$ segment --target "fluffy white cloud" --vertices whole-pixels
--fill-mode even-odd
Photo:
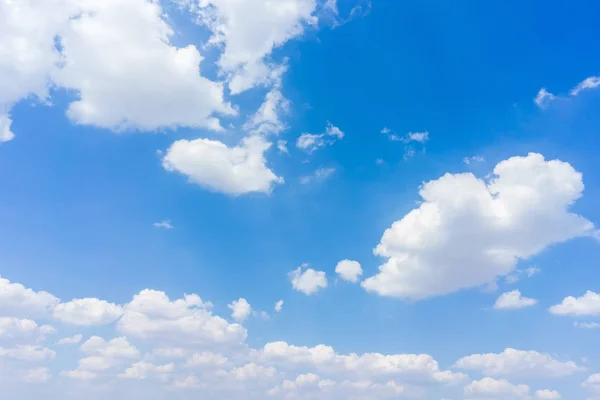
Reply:
[[[234,368],[229,374],[237,380],[248,380],[260,378],[270,378],[275,376],[277,372],[275,368],[271,367],[266,367],[259,365],[255,363],[249,363],[242,366]]]
[[[14,135],[11,129],[11,121],[9,114],[11,107],[20,100],[33,96],[43,103],[47,100],[50,85],[49,76],[51,71],[59,60],[59,55],[55,48],[54,41],[55,35],[64,25],[72,8],[70,0],[50,0],[41,2],[34,0],[23,0],[18,2],[10,1],[0,1],[0,142],[12,139]]]
[[[347,376],[363,378],[367,376],[372,377],[381,377],[397,375],[421,377],[434,382],[449,384],[459,382],[466,378],[466,374],[440,370],[439,365],[434,358],[426,354],[396,354],[388,355],[377,353],[366,353],[362,355],[352,354],[345,355],[336,353],[331,346],[319,345],[312,348],[290,345],[285,342],[272,342],[265,345],[262,351],[262,358],[271,362],[313,367],[320,371],[343,374]]]
[[[297,148],[305,151],[310,154],[322,146],[334,144],[337,140],[343,139],[344,133],[340,129],[329,122],[328,121],[324,133],[318,134],[303,133],[297,140],[296,143]]]
[[[60,374],[61,376],[73,379],[82,380],[89,380],[93,379],[97,377],[97,373],[90,371],[85,370],[81,370],[75,369],[77,370],[62,371]]]
[[[547,108],[549,104],[553,101],[557,99],[557,96],[549,92],[544,88],[541,88],[538,93],[534,99],[534,103],[540,108],[542,109]]]
[[[271,143],[259,136],[251,136],[242,140],[241,144],[235,147],[228,147],[221,142],[207,139],[181,140],[174,142],[168,150],[163,159],[163,167],[168,171],[178,172],[189,177],[190,181],[214,191],[229,194],[234,196],[252,192],[270,193],[275,184],[280,184],[284,182],[282,178],[277,176],[267,167],[264,152],[271,147]]]
[[[0,136],[4,140],[11,139],[9,108],[20,100],[32,95],[43,101],[47,100],[49,87],[55,86],[75,91],[79,98],[68,107],[68,115],[76,123],[91,124],[116,130],[127,129],[153,130],[166,127],[187,126],[220,129],[219,121],[213,114],[234,114],[234,109],[223,99],[223,84],[206,79],[199,74],[202,57],[195,46],[179,48],[169,43],[174,30],[163,19],[164,12],[158,2],[145,0],[89,0],[85,1],[63,0],[36,1],[27,0],[18,2],[6,1],[0,3]]]
[[[560,304],[550,307],[550,312],[556,315],[583,316],[593,316],[600,315],[600,295],[591,291],[587,291],[584,295],[578,298],[570,296],[566,297]]]
[[[288,275],[294,289],[307,295],[312,295],[321,289],[325,289],[328,284],[325,272],[321,271],[318,271],[308,268],[308,264],[304,264],[295,270],[290,272]]]
[[[30,362],[39,362],[55,358],[56,352],[52,350],[40,346],[20,345],[15,346],[17,347],[11,348],[0,347],[0,358],[4,357],[12,359]]]
[[[356,283],[359,279],[363,272],[359,262],[346,259],[337,263],[335,270],[335,272],[339,275],[341,279],[351,282]]]
[[[508,399],[524,399],[528,397],[529,387],[523,384],[515,385],[504,379],[497,380],[489,377],[486,377],[478,381],[473,381],[465,387],[465,394],[470,395]]]
[[[277,301],[274,307],[274,309],[276,312],[280,312],[282,309],[284,302],[283,300],[278,300],[280,301]]]
[[[593,374],[586,379],[582,384],[582,387],[596,391],[596,390],[600,391],[600,373],[595,373],[597,374]]]
[[[23,319],[8,317],[0,317],[0,338],[5,337],[12,337],[16,336],[29,335],[34,333],[39,332],[39,328],[38,324],[34,321],[29,319]]]
[[[51,378],[51,373],[49,369],[45,367],[30,369],[26,372],[25,378],[23,378],[25,382],[32,383],[44,383],[48,382]]]
[[[537,304],[537,300],[531,298],[523,297],[518,289],[512,291],[501,294],[497,300],[494,305],[494,309],[502,310],[505,309],[519,309],[531,306]]]
[[[185,358],[189,354],[189,350],[179,347],[162,347],[154,350],[153,353],[156,356],[164,358],[174,359],[181,358]]]
[[[122,315],[122,308],[118,305],[94,298],[86,298],[82,299],[75,299],[69,302],[56,305],[53,311],[54,318],[67,323],[77,325],[104,325],[113,322]]]
[[[203,59],[195,45],[178,48],[169,43],[174,30],[163,20],[163,11],[158,2],[145,0],[92,0],[78,3],[82,6],[77,16],[71,16],[66,27],[60,34],[62,53],[61,67],[53,75],[54,82],[61,87],[74,90],[79,94],[79,99],[70,104],[67,113],[75,123],[91,124],[115,130],[130,129],[151,130],[179,126],[221,129],[218,119],[214,117],[214,113],[235,114],[230,105],[224,102],[222,85],[202,77],[200,73],[200,63]]]
[[[554,390],[542,389],[544,390],[537,390],[535,393],[535,398],[538,399],[556,400],[561,399],[561,395],[558,391]]]
[[[161,379],[163,379],[173,372],[176,366],[172,363],[161,365],[155,365],[148,362],[142,361],[135,363],[130,367],[125,370],[119,377],[127,379],[136,379],[140,380],[148,378],[150,376],[157,376]]]
[[[59,345],[76,344],[80,343],[83,337],[81,334],[76,334],[75,336],[62,338],[55,344]]]
[[[6,315],[13,315],[18,314],[19,316],[40,315],[44,315],[49,313],[60,300],[48,292],[42,291],[37,292],[18,283],[12,283],[8,280],[0,277],[0,311]]]
[[[139,350],[129,343],[125,337],[121,337],[115,338],[109,341],[97,336],[93,336],[81,345],[80,350],[87,354],[103,356],[109,358],[136,358],[140,356]]]
[[[187,295],[182,299],[171,301],[164,292],[145,289],[135,296],[132,301],[124,306],[124,315],[119,321],[117,326],[120,331],[130,336],[143,339],[163,339],[180,345],[210,343],[214,344],[241,343],[246,339],[247,333],[246,329],[237,323],[231,324],[224,319],[213,315],[210,310],[210,303],[205,303],[196,295]]]
[[[526,376],[544,378],[552,378],[566,376],[582,370],[574,361],[561,362],[554,359],[549,355],[533,351],[523,351],[507,348],[503,353],[475,354],[462,358],[455,363],[455,367],[468,370],[477,370],[489,376],[517,376],[522,377]]]
[[[228,305],[228,308],[232,310],[232,318],[238,322],[242,322],[246,320],[252,313],[252,308],[245,298],[240,298],[239,300],[235,301]]]
[[[525,157],[513,157],[497,164],[492,177],[487,180],[478,179],[471,173],[447,174],[436,180],[424,183],[419,193],[423,200],[419,208],[413,210],[386,230],[374,253],[389,259],[379,267],[379,273],[362,282],[363,288],[381,295],[416,300],[492,283],[500,276],[509,275],[514,269],[519,259],[527,259],[550,246],[577,237],[599,235],[593,224],[579,215],[568,212],[568,208],[583,194],[582,175],[569,164],[558,160],[546,161],[542,155],[531,153]]]
[[[581,92],[585,90],[592,89],[596,88],[600,86],[600,77],[594,76],[587,78],[581,82],[574,88],[570,91],[571,96],[576,96]]]
[[[199,17],[199,21],[208,27],[214,33],[209,43],[222,46],[223,51],[218,62],[221,71],[228,76],[229,84],[232,94],[237,94],[257,85],[269,84],[278,79],[277,74],[280,67],[264,61],[275,50],[292,38],[302,35],[306,26],[317,22],[313,14],[316,8],[316,0],[281,0],[274,2],[267,0],[184,0]]]
[[[195,353],[190,356],[186,362],[185,366],[189,368],[193,368],[213,366],[220,366],[224,364],[228,361],[227,358],[222,355],[217,353],[207,352],[203,352],[201,353]]]

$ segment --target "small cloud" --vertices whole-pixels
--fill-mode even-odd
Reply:
[[[541,89],[540,89],[537,95],[534,100],[535,103],[539,108],[544,109],[548,107],[549,103],[557,99],[557,96],[549,92],[544,88],[543,88]]]
[[[278,140],[277,145],[278,150],[282,153],[289,154],[289,152],[287,148],[287,141],[283,140]]]
[[[517,269],[508,275],[504,278],[506,284],[513,284],[517,282],[524,276],[527,278],[531,278],[542,270],[537,267],[533,266],[522,270]]]
[[[376,159],[375,163],[377,164],[375,165],[381,165],[385,164],[385,161],[384,160],[379,158],[380,159]]]
[[[416,154],[416,152],[413,147],[408,147],[406,148],[405,149],[404,156],[404,160],[407,160],[412,157]]]
[[[333,145],[337,140],[341,140],[344,136],[344,132],[340,129],[332,124],[328,120],[324,133],[318,134],[304,133],[296,140],[296,147],[310,154],[316,150],[327,145]]]
[[[332,167],[327,168],[323,167],[318,169],[313,173],[314,174],[308,176],[304,176],[300,178],[300,183],[303,184],[307,184],[315,180],[319,181],[323,181],[325,180],[335,173],[336,169]]]
[[[391,131],[388,127],[384,127],[381,131],[381,134],[387,135],[391,133]]]
[[[165,221],[153,223],[153,226],[157,228],[161,228],[168,229],[168,230],[173,229],[173,225],[171,224],[171,220],[163,220]]]
[[[291,271],[288,276],[292,285],[293,289],[309,296],[322,289],[325,289],[328,285],[326,274],[322,271],[318,271],[308,268],[308,264],[303,264],[295,270]]]
[[[467,157],[463,158],[463,162],[468,165],[474,163],[480,163],[485,161],[485,158],[482,156],[475,155],[477,156]]]
[[[423,143],[427,142],[429,139],[429,134],[428,130],[423,132],[410,132],[406,135],[404,139],[404,143],[416,142]]]
[[[531,306],[537,304],[537,300],[531,298],[523,297],[518,289],[514,291],[503,293],[497,300],[493,307],[494,309],[498,310],[515,309],[519,309]]]
[[[574,325],[576,328],[589,329],[595,329],[600,328],[600,323],[592,322],[575,322]]]
[[[570,91],[570,95],[572,96],[576,96],[581,92],[584,90],[592,89],[596,88],[600,86],[600,77],[594,76],[587,78],[581,82],[574,88]]]
[[[277,301],[274,307],[274,308],[276,312],[280,312],[282,309],[284,302],[283,300],[278,300],[280,301]]]

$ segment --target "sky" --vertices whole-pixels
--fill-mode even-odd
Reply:
[[[600,400],[600,158],[600,45],[599,4],[593,1],[447,2],[436,0],[0,0],[0,398],[10,400],[165,400],[363,400],[396,399],[477,400]]]

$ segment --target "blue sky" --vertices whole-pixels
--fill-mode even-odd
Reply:
[[[286,399],[600,399],[600,287],[599,204],[600,48],[596,19],[600,6],[593,2],[477,2],[329,0],[68,0],[0,2],[0,250],[0,379],[5,399],[149,399]]]

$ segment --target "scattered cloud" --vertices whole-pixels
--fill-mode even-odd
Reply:
[[[118,319],[122,314],[122,310],[120,306],[106,301],[93,298],[87,298],[83,299],[75,299],[69,302],[57,304],[53,311],[54,318],[63,322],[78,325],[103,325],[111,323]]]
[[[39,368],[29,369],[26,373],[25,378],[24,376],[24,381],[30,383],[44,383],[48,382],[51,378],[51,373],[49,369],[45,367],[41,367]]]
[[[164,220],[160,222],[153,223],[153,226],[157,228],[163,228],[169,230],[170,230],[174,228],[171,222],[171,220]]]
[[[332,167],[320,167],[311,175],[304,176],[300,178],[300,184],[308,184],[314,181],[324,181],[335,173],[336,169]]]
[[[289,151],[287,147],[287,141],[283,140],[278,140],[277,145],[278,150],[282,153],[289,154]]]
[[[363,273],[360,263],[359,262],[346,259],[341,261],[336,265],[335,272],[339,275],[341,279],[354,283],[358,282]]]
[[[381,295],[416,300],[455,292],[462,289],[478,287],[495,282],[497,277],[512,274],[519,260],[526,260],[551,245],[561,243],[573,238],[598,235],[593,223],[576,214],[570,213],[568,209],[583,193],[582,175],[569,164],[558,160],[546,161],[542,155],[531,153],[525,157],[513,157],[497,164],[491,177],[485,180],[479,179],[470,173],[447,174],[438,179],[423,184],[419,192],[424,202],[385,231],[380,243],[374,250],[375,254],[388,259],[379,269],[379,273],[361,282],[364,289]]]
[[[575,321],[574,326],[578,328],[589,329],[595,329],[600,328],[600,323],[592,322],[576,322]]]
[[[530,278],[542,271],[538,268],[534,266],[533,267],[529,267],[525,269],[516,269],[510,274],[506,276],[504,280],[506,284],[513,284],[517,282],[524,276],[527,278]]]
[[[485,160],[484,156],[475,155],[475,156],[468,157],[464,157],[463,160],[464,163],[468,165],[476,163],[481,163],[485,161]]]
[[[581,82],[569,92],[571,96],[576,96],[580,93],[585,90],[594,89],[600,86],[600,77],[596,76],[592,76],[587,78]]]
[[[289,101],[283,96],[279,88],[278,86],[267,93],[265,100],[256,113],[245,123],[243,129],[253,134],[260,134],[264,135],[273,134],[277,135],[287,129],[287,125],[282,120],[282,116],[288,114],[290,105]],[[278,142],[278,146],[282,141]]]
[[[184,139],[177,141],[171,145],[163,159],[163,166],[167,171],[180,173],[187,176],[191,182],[203,186],[210,190],[235,196],[253,192],[270,193],[276,184],[282,184],[284,180],[276,175],[267,167],[264,153],[271,147],[271,143],[259,136],[251,136],[242,140],[241,144],[235,147],[228,147],[220,141],[205,139],[188,140]]]
[[[529,386],[523,384],[515,385],[504,379],[497,379],[486,377],[478,381],[473,381],[465,387],[465,394],[471,396],[471,395],[489,397],[508,399],[528,399]]]
[[[556,400],[562,398],[559,392],[555,390],[552,390],[545,389],[541,390],[537,390],[535,393],[535,398],[538,399]]]
[[[228,305],[228,308],[232,310],[232,318],[236,321],[241,323],[247,319],[252,313],[252,308],[245,298],[241,298],[235,301]]]
[[[573,361],[561,362],[556,360],[549,355],[533,351],[524,351],[507,348],[504,352],[500,353],[476,354],[462,358],[455,363],[454,367],[467,370],[476,370],[488,376],[517,376],[521,378],[527,377],[536,378],[553,378],[566,376],[584,370]]]
[[[82,334],[77,334],[71,337],[66,337],[59,340],[56,344],[58,345],[79,344],[83,338]]]
[[[324,133],[318,134],[303,133],[297,140],[296,143],[296,147],[310,154],[316,150],[327,145],[332,145],[338,140],[343,139],[344,133],[340,129],[329,122],[328,121]]]
[[[294,290],[298,291],[307,295],[311,295],[322,289],[326,288],[328,284],[325,272],[321,271],[318,271],[308,268],[308,264],[304,264],[295,270],[290,272],[288,275]]]
[[[519,309],[529,307],[537,304],[537,300],[531,298],[523,297],[518,289],[513,291],[504,293],[500,295],[495,304],[493,308],[498,310],[515,309]]]
[[[543,88],[541,89],[540,89],[534,100],[535,104],[540,108],[543,109],[547,108],[550,103],[558,98],[558,97],[553,94],[549,92],[544,88]]]
[[[595,316],[600,315],[600,295],[591,291],[587,291],[584,295],[578,298],[571,296],[564,298],[561,304],[550,307],[549,311],[553,314],[567,316]]]
[[[41,362],[54,359],[56,355],[55,351],[46,348],[38,345],[34,346],[28,345],[17,345],[16,347],[8,348],[0,347],[0,358],[6,358],[28,362]]]
[[[276,312],[280,312],[281,311],[284,304],[284,301],[282,300],[278,300],[280,301],[277,301],[274,307],[274,309]]]

